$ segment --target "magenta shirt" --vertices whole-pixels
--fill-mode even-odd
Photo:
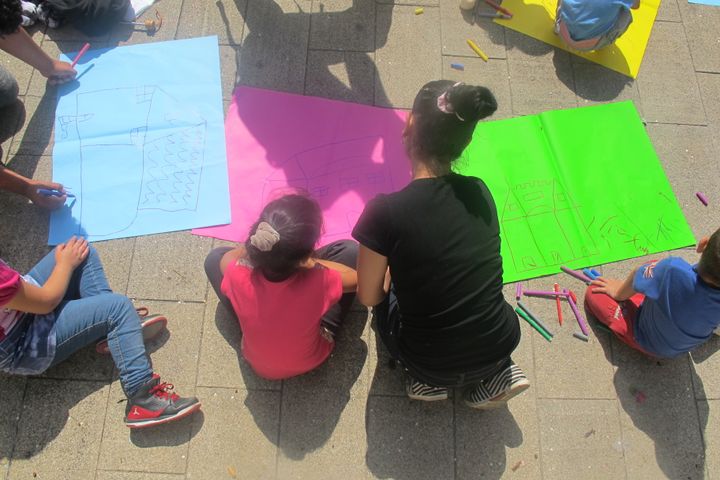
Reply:
[[[233,263],[226,269],[220,290],[230,299],[238,318],[242,332],[242,349],[243,355],[258,375],[270,379],[282,379],[306,373],[323,363],[333,350],[334,343],[321,336],[321,317],[342,297],[342,280],[339,272],[320,266],[310,269],[303,269],[282,282],[269,282],[261,273],[244,264]]]
[[[14,298],[20,287],[21,278],[18,272],[11,268],[0,259],[0,342],[6,337],[6,332],[9,332],[16,324],[23,313],[9,309],[3,307]]]

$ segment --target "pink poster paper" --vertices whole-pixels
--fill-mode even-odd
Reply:
[[[231,224],[193,230],[194,234],[234,241],[245,241],[249,228],[257,219],[264,205],[269,201],[295,189],[305,190],[318,201],[324,213],[324,234],[319,244],[350,237],[350,233],[367,202],[378,194],[392,192],[403,188],[410,180],[410,166],[402,144],[402,132],[408,112],[245,87],[237,87],[225,123],[232,219]]]

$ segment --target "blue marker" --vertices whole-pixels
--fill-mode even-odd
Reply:
[[[594,269],[590,269],[591,273],[597,277],[601,277],[602,275],[601,273]]]
[[[65,192],[55,189],[50,189],[40,188],[36,191],[40,194],[46,196],[57,196],[59,197],[65,195],[70,198],[75,198],[75,195],[71,193]]]
[[[458,70],[460,70],[464,71],[464,65],[460,63],[451,63],[451,68]]]
[[[582,271],[584,275],[586,275],[591,280],[595,280],[596,278],[596,276],[590,269],[584,268]]]

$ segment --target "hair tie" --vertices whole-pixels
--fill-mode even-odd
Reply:
[[[454,108],[448,99],[448,94],[451,89],[463,84],[463,82],[457,82],[437,98],[437,106],[440,111],[446,114],[453,114],[461,121],[466,121],[456,112],[455,112]]]
[[[250,238],[250,243],[259,250],[265,252],[270,251],[273,247],[280,239],[280,235],[271,225],[266,222],[260,222],[255,233]]]

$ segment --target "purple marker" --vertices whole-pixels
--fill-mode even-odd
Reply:
[[[708,206],[708,201],[706,196],[701,192],[696,192],[696,195],[699,200],[705,205],[703,206]]]
[[[568,289],[563,289],[563,292],[567,293],[567,300],[575,316],[579,326],[584,335],[589,336],[589,330],[585,322],[584,318],[579,311],[575,302],[569,294]]]
[[[581,273],[564,266],[561,266],[561,270],[566,273],[574,277],[579,280],[583,281],[585,283],[589,285],[590,281],[586,276]]]
[[[550,297],[564,297],[568,295],[568,294],[561,292],[548,291],[532,290],[524,290],[522,293],[526,296]]]
[[[516,285],[516,300],[519,300],[521,297],[523,293],[523,291],[521,283],[518,282]]]

